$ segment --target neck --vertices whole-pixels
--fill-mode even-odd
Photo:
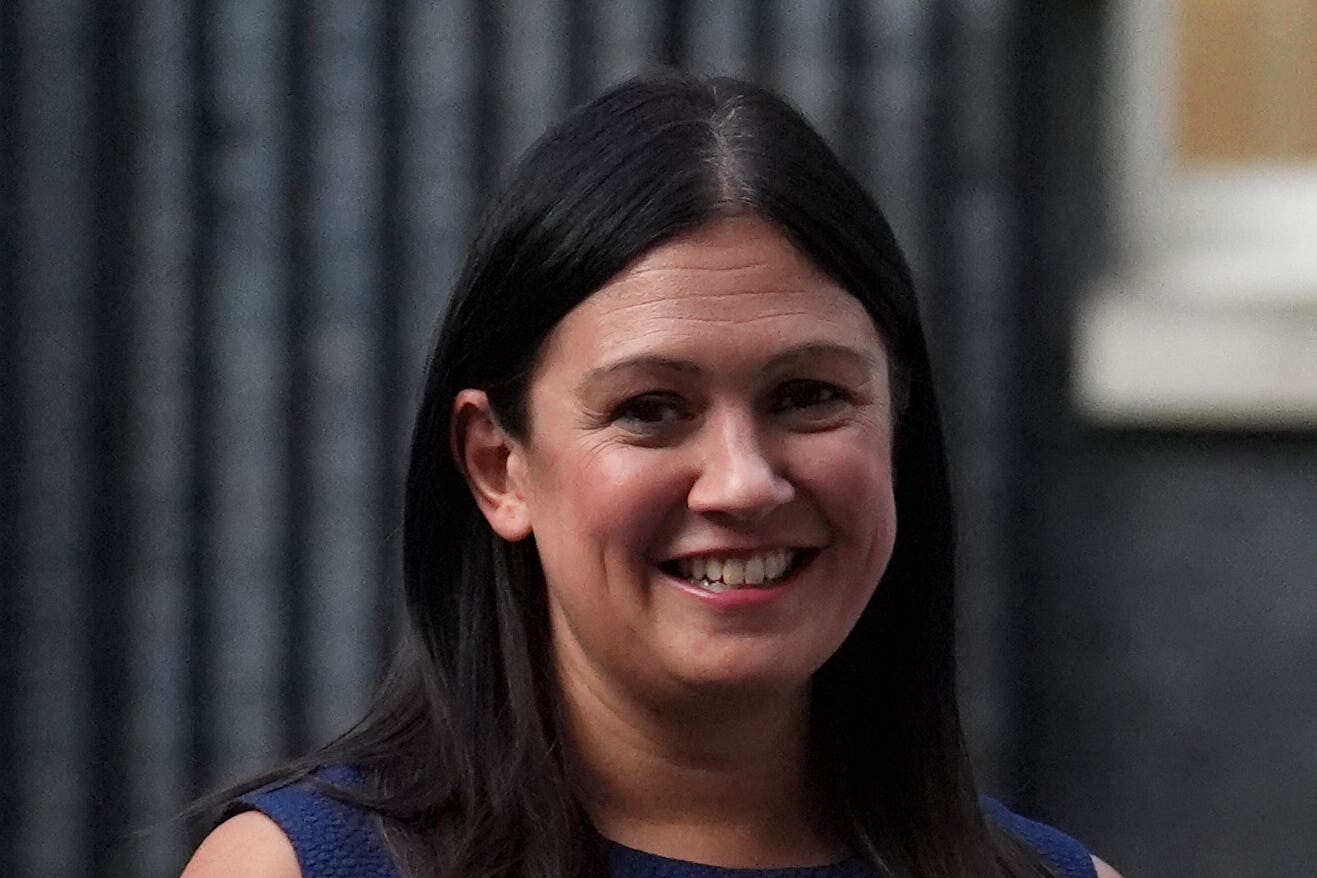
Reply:
[[[664,856],[726,867],[760,867],[823,865],[837,861],[841,848],[829,825],[814,774],[809,745],[809,691],[731,698],[726,695],[697,697],[683,703],[642,704],[598,680],[562,676],[562,709],[570,738],[573,775],[584,804],[599,831],[613,842]]]

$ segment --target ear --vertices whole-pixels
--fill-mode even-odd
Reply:
[[[524,540],[532,531],[525,495],[525,468],[524,451],[519,443],[507,434],[498,423],[484,391],[467,389],[457,393],[452,406],[450,446],[455,463],[463,475],[478,506],[495,532],[508,541]]]

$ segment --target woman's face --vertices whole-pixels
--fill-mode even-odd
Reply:
[[[515,472],[546,577],[554,645],[561,673],[660,701],[732,690],[799,690],[844,640],[873,592],[891,555],[896,525],[890,459],[892,428],[885,350],[866,310],[761,219],[742,216],[723,220],[651,251],[568,314],[549,336],[529,388],[529,431],[513,452]]]

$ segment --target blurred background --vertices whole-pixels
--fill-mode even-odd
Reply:
[[[506,163],[563,111],[628,73],[658,64],[741,75],[781,91],[805,111],[884,206],[915,267],[947,414],[962,547],[961,645],[965,709],[983,786],[1027,813],[1061,825],[1132,876],[1317,876],[1317,153],[1317,3],[1312,0],[1071,0],[799,0],[307,0],[0,0],[0,767],[0,876],[172,876],[196,839],[170,817],[192,796],[340,732],[361,710],[393,631],[401,455],[424,353],[477,215]]]

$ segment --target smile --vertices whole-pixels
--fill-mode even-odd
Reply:
[[[798,567],[802,552],[791,549],[775,549],[748,555],[725,557],[711,555],[680,558],[660,565],[668,572],[683,579],[699,589],[715,594],[742,588],[762,588],[774,585],[784,580]]]

